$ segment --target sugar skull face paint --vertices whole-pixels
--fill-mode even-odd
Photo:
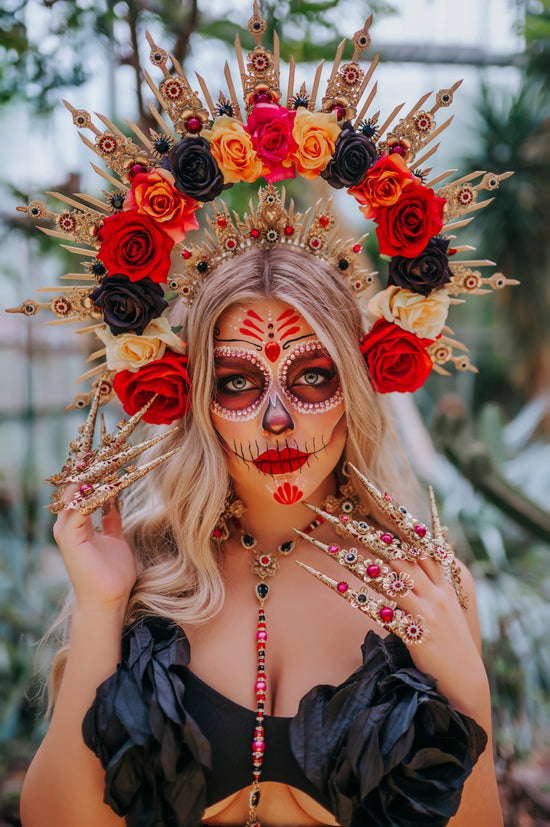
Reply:
[[[258,300],[245,307],[237,305],[230,308],[219,318],[215,333],[216,390],[211,407],[212,420],[226,448],[230,473],[238,489],[261,485],[279,504],[292,504],[311,494],[334,469],[342,453],[346,437],[344,402],[337,370],[330,356],[314,331],[297,310],[280,301]]]

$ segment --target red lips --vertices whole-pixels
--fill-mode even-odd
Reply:
[[[286,447],[279,450],[274,449],[270,449],[260,455],[253,461],[255,466],[263,473],[273,475],[291,473],[300,469],[307,461],[310,455],[292,448]]]

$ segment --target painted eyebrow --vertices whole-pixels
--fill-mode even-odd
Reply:
[[[245,367],[251,368],[262,371],[262,367],[260,363],[250,360],[245,357],[221,355],[216,355],[214,359],[215,365],[222,367],[232,368],[232,367],[241,369]]]
[[[324,349],[318,349],[312,352],[308,352],[297,354],[295,359],[290,362],[287,362],[285,366],[287,371],[288,371],[297,365],[299,366],[305,363],[310,363],[316,360],[325,360],[328,358],[336,368],[334,361],[328,352]]]

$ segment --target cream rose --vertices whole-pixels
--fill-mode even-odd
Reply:
[[[422,338],[435,339],[441,332],[447,317],[450,300],[448,293],[444,290],[433,291],[426,297],[415,292],[394,286],[390,286],[371,298],[368,304],[369,313],[376,319],[383,318],[387,321],[394,323]]]
[[[106,328],[97,330],[97,334],[106,346],[107,369],[116,371],[127,370],[135,372],[149,362],[159,359],[164,355],[166,347],[179,353],[183,352],[185,343],[172,331],[169,321],[164,317],[158,317],[150,322],[142,334],[128,333],[115,336]]]

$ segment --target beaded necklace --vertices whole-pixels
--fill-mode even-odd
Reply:
[[[214,538],[218,541],[228,538],[229,534],[226,523],[229,518],[240,534],[240,542],[244,549],[254,552],[250,567],[259,579],[254,588],[259,604],[256,632],[257,664],[255,681],[256,715],[255,729],[252,744],[252,786],[249,797],[249,814],[244,827],[261,827],[257,814],[261,793],[260,784],[265,746],[264,720],[267,683],[265,668],[265,662],[268,637],[264,604],[271,589],[265,578],[274,576],[279,566],[279,558],[290,555],[296,544],[295,540],[285,541],[278,546],[275,553],[265,552],[258,549],[256,538],[244,530],[239,519],[245,509],[241,501],[228,499],[224,513],[215,531]],[[338,511],[346,520],[359,505],[357,496],[350,483],[340,486],[340,498],[330,494],[322,503],[322,509],[330,513]],[[301,533],[308,535],[325,522],[318,514]]]

